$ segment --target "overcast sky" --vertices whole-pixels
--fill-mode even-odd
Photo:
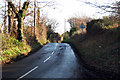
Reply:
[[[60,33],[63,33],[64,31],[64,25],[65,27],[64,22],[66,18],[66,20],[69,19],[71,17],[77,16],[80,17],[87,16],[93,18],[102,18],[104,16],[108,16],[109,14],[110,13],[100,14],[96,12],[103,12],[101,9],[92,7],[93,6],[84,3],[84,1],[88,2],[95,3],[98,5],[102,5],[110,3],[108,4],[110,4],[116,1],[119,1],[117,0],[55,0],[58,5],[55,10],[53,9],[50,10],[49,8],[49,11],[47,7],[47,15],[48,13],[49,17],[54,18],[59,21],[60,24],[58,26],[60,27],[57,27],[56,31]],[[70,28],[70,26],[68,22],[66,22],[66,25],[67,29],[65,30],[69,30]]]
[[[56,32],[59,32],[61,35],[64,31],[64,25],[65,27],[64,23],[66,18],[66,20],[69,19],[71,17],[77,16],[81,17],[86,16],[94,18],[102,18],[102,16],[106,16],[110,14],[109,13],[101,14],[100,14],[96,12],[101,12],[101,9],[95,8],[91,6],[84,3],[83,2],[83,1],[87,1],[93,3],[95,3],[99,5],[102,5],[115,2],[116,1],[120,1],[120,0],[47,0],[50,1],[54,1],[56,5],[55,5],[52,7],[48,7],[41,9],[41,12],[45,14],[43,15],[46,15],[50,18],[52,18],[56,19],[59,24],[57,25]],[[70,26],[68,22],[66,22],[66,28],[67,26],[66,30],[69,30],[70,28]],[[0,7],[3,3],[2,1],[0,4]],[[40,1],[47,1],[45,0],[37,0]],[[56,7],[55,8],[55,9],[52,8]],[[16,0],[18,1],[20,0]],[[21,0],[23,1],[25,0]]]

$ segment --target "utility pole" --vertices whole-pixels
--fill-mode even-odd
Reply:
[[[36,0],[34,0],[34,41],[35,39],[35,33],[36,21]]]
[[[75,18],[73,18],[73,28],[75,24]]]
[[[66,40],[66,19],[64,19],[64,36]]]

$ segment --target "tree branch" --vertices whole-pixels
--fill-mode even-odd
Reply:
[[[40,9],[45,7],[48,6],[53,6],[55,4],[51,5],[51,3],[55,3],[50,1],[49,2],[45,1],[46,2],[36,2],[39,3],[47,3],[41,7],[37,7],[39,8],[40,8]]]
[[[104,5],[99,6],[93,3],[89,2],[83,2],[83,3],[91,5],[94,7],[99,8],[107,12],[117,13],[120,14],[120,12],[115,11],[115,9],[118,9],[119,11],[120,7],[120,6],[116,6]],[[111,10],[106,10],[108,9],[113,9]]]
[[[12,2],[8,2],[8,6],[9,4],[10,6],[16,15],[17,13],[18,15],[18,11],[17,10]]]
[[[34,11],[32,11],[30,12],[25,15],[24,20],[25,18],[26,17],[32,14]]]
[[[28,2],[24,2],[22,9],[23,13],[27,10],[30,3],[29,0]]]

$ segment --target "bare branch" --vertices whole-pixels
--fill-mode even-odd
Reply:
[[[25,12],[28,8],[28,4],[29,6],[30,2],[24,2],[22,9],[24,14],[24,10]]]
[[[43,8],[47,6],[50,6],[48,7],[55,5],[51,3],[55,3],[51,1],[48,2],[46,1],[43,2],[36,2],[39,3],[47,3],[41,7],[37,7],[40,9]]]
[[[19,14],[18,13],[17,9],[12,2],[8,2],[8,7],[10,5],[13,10],[15,14]]]
[[[24,20],[25,18],[26,17],[32,14],[34,11],[32,11],[30,12],[25,15]]]
[[[99,8],[107,12],[117,13],[120,14],[120,12],[119,12],[116,10],[114,9],[118,9],[119,11],[120,7],[120,6],[110,6],[113,4],[109,5],[102,5],[100,6],[94,3],[88,2],[82,2],[84,3],[92,6],[93,7]],[[118,3],[119,3],[119,2],[118,1]],[[109,9],[111,10],[108,10]]]

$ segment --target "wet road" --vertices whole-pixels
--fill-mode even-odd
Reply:
[[[72,49],[69,44],[63,43],[51,43],[47,44],[34,54],[32,54],[32,55],[21,60],[11,64],[4,65],[2,68],[2,74],[3,78],[14,78],[18,80],[25,78],[84,78],[85,76],[84,71],[85,73],[85,69],[79,64],[75,55]]]

